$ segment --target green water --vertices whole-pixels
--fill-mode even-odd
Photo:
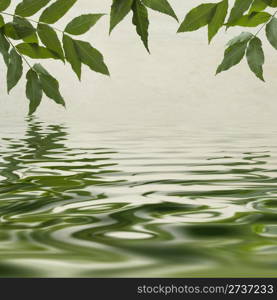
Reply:
[[[277,143],[275,133],[263,134],[241,130],[222,131],[218,128],[205,131],[191,131],[184,128],[166,128],[146,127],[130,128],[122,127],[104,129],[84,127],[78,130],[64,124],[51,124],[30,118],[24,125],[2,128],[0,153],[0,276],[110,277],[219,276],[277,276]]]

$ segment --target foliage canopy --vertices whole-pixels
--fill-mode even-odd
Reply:
[[[81,81],[82,65],[87,65],[91,70],[106,75],[110,75],[102,54],[88,42],[76,38],[89,31],[105,14],[99,13],[84,14],[75,18],[68,23],[63,30],[58,29],[53,25],[59,20],[73,7],[77,0],[22,0],[16,7],[14,12],[9,11],[11,0],[0,0],[0,52],[7,67],[7,89],[8,93],[15,87],[22,77],[24,72],[23,63],[29,68],[26,72],[26,97],[30,100],[29,114],[34,113],[41,102],[43,94],[57,103],[64,106],[65,102],[59,90],[59,82],[38,62],[31,64],[30,59],[39,60],[52,59],[61,61],[70,64],[77,77]],[[194,31],[206,26],[208,31],[208,42],[210,43],[222,27],[228,28],[236,26],[249,28],[258,27],[256,34],[245,31],[228,42],[223,59],[217,69],[216,74],[227,70],[241,62],[244,57],[246,57],[250,70],[260,79],[264,81],[263,66],[265,59],[261,40],[258,36],[261,31],[265,30],[267,40],[277,50],[277,11],[272,13],[272,8],[277,8],[277,0],[222,0],[218,2],[200,4],[188,12],[180,24],[177,32],[182,33]],[[132,14],[132,22],[147,51],[150,53],[148,39],[149,19],[148,10],[151,9],[167,15],[179,22],[177,16],[168,0],[112,0],[110,15],[110,34],[127,15]],[[39,20],[34,20],[29,18],[40,12]]]

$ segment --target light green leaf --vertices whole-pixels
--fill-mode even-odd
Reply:
[[[40,39],[45,46],[49,49],[53,51],[64,61],[64,55],[61,43],[59,39],[55,30],[48,25],[44,24],[38,24],[37,31]]]
[[[111,5],[110,20],[110,34],[114,28],[126,17],[131,10],[133,2],[133,0],[113,0],[112,7]]]
[[[256,76],[263,81],[264,81],[263,74],[263,68],[264,60],[265,60],[263,51],[262,47],[262,43],[260,39],[256,37],[254,37],[249,43],[246,54],[249,67]]]
[[[9,63],[9,51],[10,45],[3,33],[1,29],[0,31],[0,52],[3,56],[3,58],[5,62],[6,65],[10,64]]]
[[[186,16],[184,20],[181,24],[178,30],[178,33],[183,32],[195,31],[196,30],[202,27],[207,25],[211,20],[214,15],[216,7],[216,3],[205,3],[207,4],[202,4],[192,9]]]
[[[35,14],[41,9],[47,5],[50,1],[51,0],[23,0],[22,2],[17,5],[15,12],[16,15],[24,17],[29,17]]]
[[[45,70],[41,64],[35,64],[33,68],[38,74],[42,89],[46,96],[53,100],[57,103],[62,105],[65,106],[65,103],[63,98],[60,93],[59,88],[59,84],[57,80]]]
[[[66,26],[65,31],[66,32],[73,35],[80,35],[85,33],[92,28],[103,15],[104,17],[104,14],[85,14],[87,15],[82,15],[73,19],[70,23]]]
[[[34,43],[38,44],[39,43],[38,38],[36,32],[33,33],[33,34],[24,38],[23,39],[24,42],[27,43]]]
[[[228,0],[223,0],[216,5],[216,8],[213,16],[211,20],[208,25],[208,37],[210,43],[212,39],[216,34],[223,25],[227,14],[228,8]]]
[[[224,58],[222,62],[218,67],[216,73],[217,74],[223,71],[225,71],[236,65],[241,61],[245,54],[246,49],[248,42],[240,42],[242,43],[237,43],[233,44],[226,49],[224,54]]]
[[[230,16],[227,23],[230,24],[234,23],[234,22],[242,17],[245,11],[246,12],[248,10],[251,5],[253,1],[254,0],[236,0],[234,6],[231,11]]]
[[[98,50],[94,48],[87,42],[86,42],[79,40],[74,40],[75,45],[77,49],[78,55],[80,58],[82,63],[83,63],[90,67],[91,70],[101,73],[105,75],[109,75],[109,72],[102,55]]]
[[[267,24],[266,29],[266,35],[268,40],[272,46],[276,49],[277,49],[277,18],[272,18],[272,20]]]
[[[7,71],[7,86],[8,94],[12,88],[16,85],[22,76],[23,70],[22,59],[20,55],[14,50],[16,49],[12,49],[10,53],[10,58]]]
[[[11,2],[11,0],[0,0],[0,11],[2,11],[6,10],[9,6]]]
[[[140,36],[143,43],[148,52],[151,52],[149,51],[148,42],[148,31],[149,23],[148,14],[147,10],[145,6],[141,4],[140,0],[135,0],[132,7],[133,15],[133,23],[136,27],[136,30],[139,36]]]
[[[48,23],[49,24],[53,24],[63,17],[76,2],[78,0],[58,0],[45,9],[40,17],[40,22]]]
[[[259,12],[264,10],[267,6],[267,4],[262,0],[254,0],[254,1],[250,8],[249,13],[249,14],[253,12]]]
[[[75,45],[75,41],[73,39],[66,35],[64,35],[63,38],[63,46],[66,60],[70,63],[73,70],[76,74],[80,81],[81,77],[81,60],[78,53]]]
[[[26,96],[29,100],[30,101],[29,108],[29,115],[33,114],[36,110],[39,105],[40,105],[42,98],[42,89],[37,73],[33,70],[31,69],[27,72],[26,77],[27,81],[26,88]]]
[[[17,45],[16,46],[17,50],[22,54],[34,59],[47,59],[51,58],[56,59],[60,59],[59,56],[50,50],[44,47],[40,46],[35,43],[21,43]]]
[[[234,26],[253,27],[257,27],[258,25],[266,23],[271,17],[271,16],[269,13],[265,12],[252,12],[251,14],[245,15],[240,18],[234,22],[233,23],[229,23],[226,25],[230,26]]]
[[[238,43],[247,42],[253,37],[253,34],[249,32],[242,32],[241,34],[237,36],[230,40],[227,44],[227,46],[231,46]]]
[[[152,9],[161,13],[163,13],[172,17],[178,21],[178,19],[174,11],[171,6],[167,0],[142,0],[142,3],[146,6]]]

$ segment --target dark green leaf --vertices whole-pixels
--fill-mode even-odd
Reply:
[[[16,6],[15,14],[24,17],[29,17],[35,14],[41,9],[47,5],[51,0],[24,0]]]
[[[19,17],[14,17],[14,18],[13,22],[9,22],[5,24],[4,29],[4,31],[5,35],[13,39],[18,40],[22,39],[31,35],[35,32],[35,30],[31,23],[27,20]]]
[[[26,96],[29,100],[30,101],[29,108],[29,115],[33,114],[36,110],[39,105],[40,105],[42,98],[42,90],[41,86],[37,73],[31,69],[27,72],[26,77],[27,81],[26,88]]]
[[[268,40],[272,46],[276,49],[277,49],[277,18],[272,18],[272,20],[267,24],[266,29],[266,35]]]
[[[207,25],[211,20],[214,15],[216,7],[216,3],[205,3],[207,4],[202,4],[196,7],[189,12],[186,16],[184,20],[181,24],[178,30],[178,32],[185,32],[194,31],[202,27]]]
[[[75,40],[74,42],[76,46],[81,62],[89,66],[93,71],[101,73],[105,75],[109,75],[109,72],[102,55],[98,50],[94,48],[87,42],[82,41],[78,40]]]
[[[53,51],[63,60],[64,60],[64,55],[61,43],[59,39],[55,30],[48,25],[44,24],[39,24],[37,28],[38,34],[40,39],[45,46],[49,49]]]
[[[70,23],[66,26],[65,31],[66,32],[73,35],[80,35],[85,33],[89,30],[90,30],[92,26],[94,26],[101,17],[105,15],[103,14],[85,14],[87,15],[82,15],[73,19]]]
[[[148,31],[149,23],[148,14],[147,10],[145,6],[141,4],[140,0],[135,0],[132,7],[133,15],[133,23],[136,27],[136,30],[139,36],[140,36],[143,43],[148,52],[151,52],[149,51],[148,42]]]
[[[216,5],[216,8],[213,16],[211,20],[208,25],[208,37],[210,43],[212,39],[216,34],[223,25],[227,14],[228,6],[228,0],[223,0]]]
[[[216,74],[221,73],[219,72],[225,71],[229,69],[237,64],[241,61],[245,54],[246,49],[248,42],[240,42],[242,43],[237,43],[233,44],[226,49],[224,54],[224,58],[222,62],[217,69]]]
[[[34,59],[47,59],[51,58],[55,59],[59,59],[59,57],[53,52],[44,47],[38,45],[34,43],[21,43],[16,46],[17,50],[22,54]]]
[[[178,21],[178,19],[174,11],[171,6],[167,0],[142,0],[143,4],[148,7],[152,9],[161,13],[163,13],[172,17]]]
[[[263,0],[268,6],[273,7],[277,7],[277,0]]]
[[[4,19],[2,15],[0,15],[0,28],[4,26],[5,24],[5,23]]]
[[[20,55],[13,49],[12,49],[10,53],[10,58],[7,71],[7,86],[8,94],[12,88],[16,85],[22,76],[23,70],[22,59]]]
[[[131,10],[133,2],[133,0],[113,0],[112,7],[111,5],[110,20],[110,34],[115,27],[115,26],[121,22]]]
[[[0,53],[2,54],[6,65],[8,65],[9,61],[9,51],[10,45],[3,33],[1,29],[0,31]]]
[[[73,70],[76,74],[78,77],[80,81],[81,78],[81,60],[78,53],[75,45],[75,41],[73,39],[66,35],[64,35],[63,38],[63,44],[65,55],[66,60],[70,63]]]
[[[2,11],[6,10],[9,6],[11,2],[11,0],[0,0],[0,11]]]
[[[34,64],[34,70],[38,73],[41,86],[43,91],[47,96],[48,97],[53,100],[57,103],[62,105],[65,106],[65,104],[64,100],[59,91],[59,84],[57,80],[44,69],[42,65],[38,64]]]
[[[78,0],[58,0],[44,10],[40,18],[40,22],[48,23],[49,24],[53,24],[63,17],[76,2]]]
[[[258,78],[264,81],[263,74],[263,68],[264,60],[265,60],[263,51],[262,47],[262,43],[260,39],[256,37],[254,37],[249,43],[246,54],[247,58],[248,64],[250,68]]]

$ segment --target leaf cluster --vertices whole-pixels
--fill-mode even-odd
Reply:
[[[26,72],[26,95],[30,102],[29,109],[30,114],[34,113],[40,104],[44,95],[61,105],[65,106],[65,102],[60,92],[59,83],[56,78],[45,69],[39,62],[31,63],[30,60],[43,60],[52,59],[69,64],[79,80],[81,80],[83,64],[87,66],[93,71],[109,76],[109,71],[102,54],[88,42],[77,38],[90,30],[105,14],[99,13],[84,14],[76,17],[67,24],[63,30],[56,28],[56,23],[76,4],[77,0],[22,0],[16,7],[13,13],[9,11],[11,0],[0,0],[0,52],[7,67],[7,89],[8,93],[16,86],[23,76],[24,71],[23,62],[29,68]],[[272,8],[277,8],[277,0],[220,0],[222,1],[202,4],[195,7],[186,14],[177,31],[179,33],[191,32],[207,26],[209,44],[222,28],[228,29],[237,26],[247,28],[259,28],[256,33],[244,31],[239,35],[230,40],[227,44],[223,59],[217,69],[216,74],[227,70],[241,62],[244,57],[246,57],[250,70],[260,79],[264,81],[263,68],[265,59],[262,42],[258,35],[264,29],[267,39],[272,46],[277,50],[277,11],[272,14]],[[111,0],[110,21],[109,30],[110,34],[128,15],[132,14],[132,23],[138,35],[149,53],[149,9],[166,15],[179,22],[178,18],[168,0]],[[32,19],[34,15],[39,15],[37,20]]]
[[[225,71],[238,64],[246,56],[250,70],[260,79],[264,82],[263,71],[263,67],[265,59],[261,40],[257,35],[265,28],[267,38],[272,46],[277,50],[277,24],[276,11],[273,15],[265,9],[270,8],[277,8],[277,0],[234,0],[232,6],[229,0],[223,0],[217,3],[208,3],[202,4],[194,8],[188,13],[178,29],[178,32],[185,32],[194,31],[205,26],[208,28],[208,39],[210,43],[214,37],[222,27],[228,28],[236,26],[252,28],[260,25],[260,29],[254,34],[250,32],[243,32],[239,35],[235,37],[227,43],[227,47],[225,51],[223,60],[217,69],[216,74]]]
[[[56,78],[52,75],[39,63],[30,64],[29,59],[40,60],[50,59],[59,60],[65,63],[69,63],[79,79],[81,79],[82,65],[86,65],[92,70],[108,76],[109,72],[101,53],[88,42],[75,38],[90,30],[104,14],[85,14],[77,17],[70,21],[63,30],[57,29],[53,25],[63,17],[73,6],[78,0],[23,0],[16,7],[14,13],[7,12],[11,4],[11,0],[0,0],[0,50],[7,68],[7,89],[8,93],[14,88],[23,76],[24,69],[23,62],[28,66],[28,70],[26,74],[26,95],[30,102],[29,109],[29,114],[34,113],[41,102],[43,95],[47,96],[58,104],[65,106],[65,102],[60,92],[59,83]],[[34,20],[29,18],[40,12],[39,20]]]

